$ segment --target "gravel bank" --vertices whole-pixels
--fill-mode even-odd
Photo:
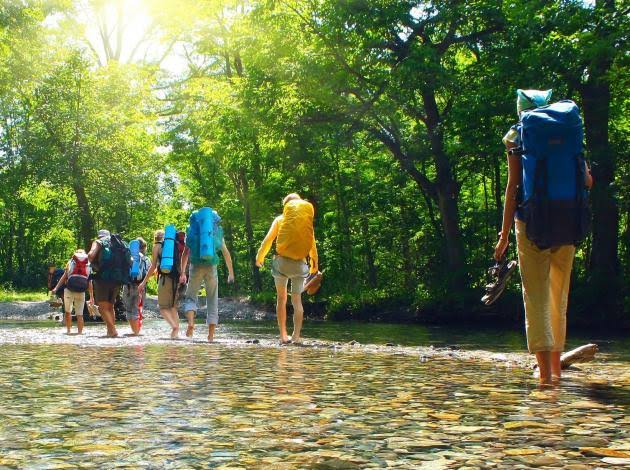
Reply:
[[[49,305],[47,301],[19,301],[15,302],[6,302],[0,303],[0,320],[46,320],[60,313],[60,308],[54,308]],[[221,298],[219,301],[219,314],[221,320],[255,320],[274,319],[276,314],[258,308],[253,306],[244,298]],[[144,314],[145,318],[159,318],[159,312],[156,296],[148,296],[144,310]],[[205,298],[200,298],[200,303],[204,308],[199,310],[197,316],[200,318],[205,318]]]

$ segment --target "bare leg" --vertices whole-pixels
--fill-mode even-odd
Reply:
[[[176,306],[169,308],[172,324],[171,339],[177,339],[179,334],[179,318]]]
[[[188,324],[186,334],[187,337],[192,338],[194,332],[194,328],[195,316],[196,312],[193,310],[189,310],[184,314],[186,314],[187,322]]]
[[[104,301],[98,302],[98,304],[101,315],[106,325],[107,329],[107,336],[112,337],[117,337],[118,335],[115,325],[115,317],[113,305],[112,303]]]
[[[215,324],[209,324],[208,327],[208,342],[213,342],[216,326]]]
[[[170,308],[160,307],[160,313],[161,315],[171,328],[175,327],[174,326],[173,321],[170,313]]]
[[[276,285],[277,295],[277,303],[276,307],[277,319],[280,335],[280,339],[283,343],[288,341],[288,337],[286,329],[286,313],[287,291],[286,286],[282,287]]]
[[[539,380],[541,385],[551,385],[551,351],[542,351],[540,352],[536,352],[536,357],[537,359],[540,376]]]
[[[137,336],[138,335],[140,330],[139,321],[136,319],[129,319],[128,321],[133,334]]]
[[[72,320],[71,316],[72,316],[71,312],[66,311],[65,314],[65,323],[67,330],[67,334],[71,334]]]
[[[82,314],[77,316],[78,334],[82,334],[82,333],[84,326],[84,318]]]
[[[295,343],[300,341],[301,337],[300,335],[303,322],[303,313],[304,311],[301,299],[301,294],[297,294],[293,293],[291,296],[291,300],[294,312],[293,319],[294,328],[293,329],[292,341]]]
[[[551,375],[555,378],[560,379],[561,377],[561,352],[553,351],[552,350],[550,359],[551,361]]]

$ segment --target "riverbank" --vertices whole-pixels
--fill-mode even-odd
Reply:
[[[0,302],[0,320],[46,320],[53,319],[61,313],[60,308],[51,307],[47,301],[13,301],[11,302]],[[275,313],[249,303],[246,298],[221,298],[219,304],[219,314],[221,319],[226,320],[266,320],[275,318]],[[146,303],[144,307],[144,317],[148,319],[155,318],[160,318],[159,309],[157,305],[157,296],[147,296]],[[205,298],[200,298],[200,309],[197,315],[198,318],[205,318]]]

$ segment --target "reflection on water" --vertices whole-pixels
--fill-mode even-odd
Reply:
[[[421,362],[417,355],[359,351],[347,353],[325,348],[267,347],[252,345],[236,347],[224,341],[214,345],[160,341],[157,332],[153,343],[122,340],[89,340],[75,344],[0,344],[2,363],[0,370],[0,466],[41,468],[129,466],[133,467],[318,468],[446,467],[475,466],[550,466],[622,464],[629,456],[627,407],[629,403],[627,363],[615,361],[592,365],[569,375],[559,390],[543,391],[536,389],[530,371],[483,362],[434,357]],[[604,374],[591,375],[596,368],[604,368]],[[57,338],[67,338],[56,331]]]

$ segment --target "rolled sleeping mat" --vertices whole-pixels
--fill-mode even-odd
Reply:
[[[208,207],[204,207],[198,211],[197,218],[200,230],[199,251],[200,258],[205,261],[209,261],[213,259],[215,254],[214,239],[213,233],[214,229],[214,215],[212,209]]]
[[[176,235],[176,230],[175,225],[170,224],[165,227],[164,243],[163,243],[161,260],[160,263],[160,271],[166,274],[170,273],[173,268],[174,260],[175,241]]]
[[[130,277],[134,280],[136,280],[140,273],[140,244],[139,240],[135,239],[129,243],[129,247],[133,261],[130,270]]]

